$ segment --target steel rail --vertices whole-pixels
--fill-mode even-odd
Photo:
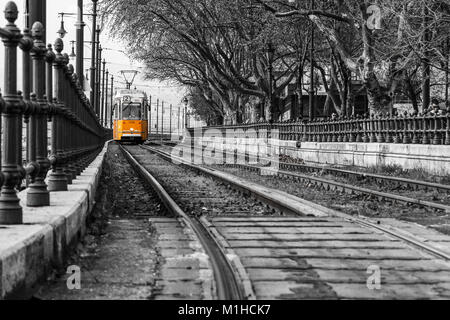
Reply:
[[[379,179],[394,182],[401,183],[407,185],[414,185],[419,187],[432,189],[445,191],[450,193],[450,185],[443,184],[430,182],[426,181],[422,181],[399,177],[388,176],[379,174],[369,173],[343,169],[335,168],[327,166],[318,166],[305,164],[282,162],[281,160],[279,163],[280,167],[285,168],[294,167],[308,169],[313,170],[317,172],[323,171],[327,171],[331,173],[339,173],[356,176],[363,178]],[[226,151],[222,151],[223,153],[231,155],[235,155],[236,154]],[[265,160],[272,160],[264,157],[259,157],[260,159]],[[200,149],[199,145],[193,147]]]
[[[244,300],[245,296],[239,282],[238,278],[233,269],[224,251],[214,237],[198,218],[188,215],[183,211],[152,174],[141,165],[124,147],[120,145],[121,150],[127,160],[134,169],[153,189],[157,193],[167,210],[183,220],[186,225],[194,231],[210,259],[216,284],[217,296],[219,300]]]
[[[450,206],[444,204],[397,195],[356,186],[327,179],[320,178],[289,171],[275,170],[274,173],[281,176],[288,176],[302,180],[305,180],[319,184],[325,187],[332,186],[335,188],[368,195],[405,203],[408,204],[414,204],[435,209],[436,210],[444,211],[446,213],[450,213]],[[421,185],[450,191],[450,186],[418,181],[414,180],[377,175],[362,173],[360,174],[382,179],[389,179],[404,183]],[[234,164],[231,166],[236,166],[246,168],[252,170],[257,170],[261,173],[262,170],[272,170],[269,168],[244,164]],[[318,171],[323,170],[330,170],[327,168],[323,168],[305,165],[285,163],[279,162],[280,166],[290,166],[294,165],[318,169]],[[210,157],[203,154],[202,156],[208,158],[215,159],[214,157]],[[227,154],[233,155],[235,153],[225,152]],[[359,174],[359,173],[352,171],[347,171],[352,173]],[[263,160],[271,160],[264,158],[259,158]],[[198,149],[201,147],[193,147]],[[340,171],[345,172],[345,169]]]
[[[346,170],[337,168],[316,166],[292,163],[280,162],[280,166],[293,167],[300,167],[310,169],[317,171],[325,171],[339,173],[367,178],[380,179],[410,185],[414,185],[422,187],[427,188],[446,191],[446,192],[450,192],[450,185],[446,185],[442,184],[429,182],[425,181],[421,181],[405,178],[388,176],[384,175]]]
[[[255,166],[238,164],[237,166],[245,167],[262,171],[263,170],[273,170],[273,172],[280,176],[287,176],[300,179],[301,180],[306,180],[320,185],[326,188],[332,186],[337,189],[347,190],[353,192],[365,194],[371,196],[376,196],[384,199],[388,199],[392,201],[397,201],[402,202],[408,204],[416,204],[425,207],[427,207],[442,211],[446,213],[450,213],[450,206],[433,202],[417,199],[407,197],[399,195],[391,194],[366,188],[351,185],[330,180],[311,176],[288,171],[276,170],[260,167]]]
[[[228,179],[218,173],[222,171],[197,166],[179,157],[174,156],[159,150],[154,149],[147,146],[141,146],[141,148],[145,149],[158,155],[167,161],[177,161],[193,170],[196,170],[202,173],[213,177],[223,182],[228,183],[233,186],[233,188],[237,189],[242,192],[252,194],[256,198],[267,204],[272,207],[286,213],[297,215],[299,214],[298,208],[282,201],[275,199],[261,191],[255,190],[247,185]]]
[[[321,210],[325,213],[332,216],[338,217],[357,224],[366,228],[379,230],[408,244],[409,245],[445,260],[450,261],[450,254],[443,251],[424,242],[413,235],[408,235],[402,234],[402,230],[395,227],[384,227],[361,218],[354,217],[338,211],[324,207],[309,201],[305,201],[315,208]],[[257,189],[253,191],[251,187],[225,177],[219,175],[213,170],[207,169],[197,165],[195,165],[182,158],[167,153],[147,146],[142,146],[140,147],[158,155],[168,161],[176,161],[190,168],[201,172],[230,184],[235,188],[248,190],[250,192],[255,196],[259,198]]]

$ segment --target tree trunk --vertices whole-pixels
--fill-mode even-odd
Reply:
[[[419,113],[418,100],[417,94],[415,89],[410,79],[408,79],[405,81],[406,85],[406,89],[408,94],[408,98],[411,100],[413,107],[415,113]]]
[[[264,117],[267,122],[271,122],[272,120],[272,112],[271,108],[272,100],[271,102],[269,98],[266,98],[264,102]]]
[[[381,86],[376,76],[374,69],[376,58],[374,50],[373,35],[366,25],[362,26],[361,31],[363,46],[363,54],[359,59],[355,60],[345,47],[344,43],[340,40],[335,30],[324,24],[318,16],[310,14],[309,18],[316,23],[317,28],[334,44],[334,49],[339,55],[342,61],[349,70],[354,72],[358,72],[363,80],[367,91],[370,112],[377,114],[389,111],[390,97],[387,93],[389,90]],[[367,10],[369,3],[368,1],[360,1],[360,7],[361,15],[364,21],[367,21],[368,17]],[[347,98],[342,104],[346,105]]]
[[[216,121],[216,125],[223,125],[225,124],[224,121],[225,120],[223,116],[222,115],[218,115]]]
[[[325,117],[329,117],[330,115],[331,105],[333,104],[331,99],[330,94],[328,94],[325,101],[323,109],[323,116]]]
[[[348,83],[347,88],[346,103],[345,101],[347,113],[348,116],[355,115],[356,111],[355,109],[354,96],[353,90],[351,77],[349,78],[347,82]]]
[[[431,83],[430,53],[428,47],[431,37],[429,26],[429,12],[426,1],[423,5],[423,22],[424,36],[423,40],[424,50],[424,57],[422,66],[423,72],[422,92],[423,98],[423,110],[428,109],[430,105],[431,95],[430,85]]]
[[[388,93],[388,89],[381,86],[378,81],[373,71],[368,74],[368,76],[365,80],[365,85],[367,90],[367,94],[369,107],[369,112],[372,114],[381,114],[389,112],[390,104],[391,99]]]
[[[298,104],[296,112],[296,118],[303,118],[303,110],[304,106],[303,99],[303,66],[301,66],[298,71],[297,90],[298,101],[297,104]]]

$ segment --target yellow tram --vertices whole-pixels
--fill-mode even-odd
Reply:
[[[114,101],[114,109],[113,114],[114,124],[113,128],[114,138],[115,141],[125,142],[142,143],[148,139],[148,101],[146,93],[138,90],[123,89],[119,89],[116,94]]]

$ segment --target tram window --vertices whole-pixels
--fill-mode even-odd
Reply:
[[[114,115],[114,119],[117,120],[119,119],[118,110],[119,109],[117,104],[115,104],[113,108],[114,108],[113,111],[114,109],[113,113]]]
[[[125,104],[122,109],[122,119],[125,120],[140,120],[141,118],[141,104],[139,103],[127,103],[129,104]]]

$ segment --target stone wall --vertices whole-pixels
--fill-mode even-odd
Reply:
[[[444,145],[397,144],[371,143],[324,143],[285,141],[271,139],[267,140],[262,140],[259,144],[267,144],[279,149],[280,155],[287,155],[295,158],[302,159],[306,162],[319,164],[334,165],[347,165],[365,167],[392,165],[398,165],[405,169],[422,169],[431,174],[440,175],[446,175],[450,174],[450,146]],[[264,148],[259,147],[257,142],[246,139],[241,139],[210,137],[195,138],[195,143],[219,150],[224,149],[228,151],[234,151],[251,153],[255,153]]]

